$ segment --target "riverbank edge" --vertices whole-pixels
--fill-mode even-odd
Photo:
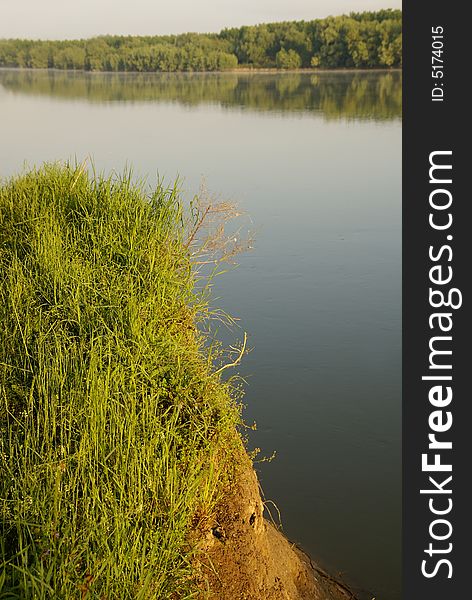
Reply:
[[[265,517],[262,491],[251,460],[236,430],[234,443],[230,445],[230,459],[234,467],[228,486],[216,508],[211,526],[204,531],[194,531],[194,542],[198,549],[194,565],[197,572],[201,573],[203,587],[207,590],[209,600],[358,600],[356,594],[347,584],[326,571],[298,546],[287,538],[277,525]]]

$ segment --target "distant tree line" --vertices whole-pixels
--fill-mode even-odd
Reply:
[[[222,71],[239,67],[294,69],[314,67],[327,68],[349,68],[400,67],[402,63],[402,30],[401,11],[388,9],[375,12],[366,12],[309,21],[292,21],[225,29],[218,34],[189,34],[161,36],[102,36],[85,40],[64,41],[0,40],[0,67],[72,69],[90,71],[134,71],[139,72],[172,71]]]

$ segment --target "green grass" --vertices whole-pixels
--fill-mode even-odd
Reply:
[[[111,179],[90,176],[80,167],[49,165],[0,183],[0,599],[181,599],[198,597],[189,531],[210,515],[217,497],[222,491],[228,466],[221,458],[223,447],[240,418],[228,384],[221,383],[198,323],[209,317],[206,292],[198,291],[188,241],[193,222],[183,209],[177,189],[159,186],[151,195],[127,176]]]

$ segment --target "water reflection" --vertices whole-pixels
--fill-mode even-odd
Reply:
[[[0,83],[5,89],[16,93],[52,96],[65,99],[85,99],[91,102],[168,102],[191,106],[206,104],[217,104],[228,108],[237,107],[256,111],[285,113],[300,112],[319,112],[327,119],[346,119],[387,121],[401,119],[402,76],[400,71],[382,72],[347,72],[293,73],[272,74],[268,73],[182,74],[118,73],[80,73],[56,71],[34,71],[6,70],[0,72]]]

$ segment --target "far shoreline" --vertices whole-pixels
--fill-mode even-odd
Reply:
[[[116,71],[73,69],[43,68],[21,67],[8,67],[0,66],[0,71],[31,72],[43,72],[66,73],[99,75],[102,74],[162,74],[169,75],[174,74],[194,76],[195,75],[210,75],[235,74],[239,73],[248,74],[292,74],[296,73],[300,74],[343,73],[379,73],[402,72],[402,68],[398,67],[393,67],[389,68],[385,67],[361,68],[354,67],[350,68],[343,67],[335,68],[320,68],[281,69],[274,67],[266,67],[268,68],[254,67],[254,68],[245,66],[233,69],[221,70],[191,71],[182,70],[174,71],[140,71],[122,70]]]

